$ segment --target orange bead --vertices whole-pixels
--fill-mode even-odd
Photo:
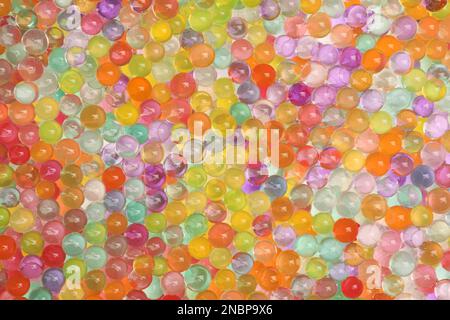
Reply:
[[[427,56],[431,59],[435,60],[439,60],[444,58],[448,50],[448,45],[444,41],[436,39],[433,39],[428,43],[426,51]]]
[[[257,63],[269,63],[274,59],[275,55],[275,51],[273,47],[274,46],[267,42],[263,42],[255,47],[254,53],[254,57]]]
[[[107,62],[102,64],[98,67],[96,75],[97,75],[97,79],[102,85],[107,86],[112,86],[118,82],[120,78],[121,74],[121,72],[118,66],[110,62]]]
[[[189,54],[189,58],[194,67],[206,67],[212,64],[214,60],[215,56],[214,50],[212,49],[210,45],[202,43],[198,43],[191,47]]]
[[[33,121],[35,117],[35,113],[34,108],[32,105],[28,105],[22,104],[18,102],[15,102],[9,105],[9,107],[8,114],[11,121],[17,125],[22,126],[29,124]]]
[[[410,216],[411,209],[399,206],[395,206],[388,208],[388,209],[385,216],[385,221],[387,225],[391,228],[395,230],[403,230],[410,226],[412,224]]]
[[[42,163],[47,161],[50,160],[53,154],[53,146],[43,141],[39,141],[31,146],[30,155],[31,153],[31,158],[35,161],[39,163]]]
[[[375,48],[379,50],[386,58],[388,58],[394,53],[401,50],[403,47],[403,43],[400,41],[395,37],[391,35],[384,35],[379,38],[379,39],[376,44]]]
[[[409,41],[407,43],[405,47],[406,50],[414,60],[418,60],[422,59],[425,55],[426,51],[426,41],[417,38]]]
[[[424,39],[429,40],[437,37],[439,30],[439,26],[440,24],[438,20],[430,16],[426,16],[428,17],[425,17],[419,21],[418,29],[418,35]]]
[[[392,155],[400,151],[402,147],[402,141],[403,137],[401,133],[400,133],[393,130],[389,132],[380,136],[379,145],[379,151],[384,154],[388,155]]]
[[[106,285],[104,292],[106,299],[111,300],[121,300],[125,297],[126,293],[124,284],[120,281],[113,281]]]
[[[279,273],[277,269],[269,267],[262,271],[262,272],[261,276],[259,280],[259,283],[262,288],[268,291],[272,291],[279,287],[279,285],[281,278]]]
[[[376,49],[370,49],[363,54],[362,61],[361,63],[364,69],[369,70],[367,71],[377,72],[381,71],[385,65],[386,61],[386,57],[384,55],[380,50]]]
[[[293,213],[294,209],[292,202],[290,201],[288,197],[280,197],[275,199],[274,199],[271,205],[271,209],[272,215],[273,216],[275,220],[282,221],[286,221],[290,219]]]
[[[11,0],[1,0],[0,3],[0,16],[7,16],[11,10]]]
[[[195,112],[189,116],[187,123],[188,128],[191,134],[204,134],[205,132],[211,128],[211,121],[208,115],[202,112]]]
[[[119,235],[124,233],[127,229],[128,223],[126,216],[120,213],[111,213],[106,220],[106,226],[109,234],[115,235]]]
[[[133,100],[139,101],[143,101],[148,99],[151,95],[152,88],[151,85],[147,79],[141,77],[138,77],[131,79],[128,83],[127,87],[127,91],[130,96]]]
[[[276,259],[276,266],[277,270],[283,274],[288,275],[295,275],[300,268],[301,261],[299,256],[296,251],[291,250],[287,250],[279,253]]]
[[[365,163],[366,169],[371,175],[376,176],[382,176],[387,173],[390,167],[390,159],[391,157],[387,154],[380,152],[376,152],[368,155]]]
[[[189,253],[188,248],[186,245],[182,245],[177,247],[171,248],[167,255],[167,261],[169,268],[173,271],[179,272],[183,272],[187,270],[191,264],[192,258],[190,254]]]
[[[36,193],[40,199],[55,199],[58,192],[58,189],[55,183],[50,181],[42,180],[36,185]]]

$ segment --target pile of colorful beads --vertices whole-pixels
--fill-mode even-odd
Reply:
[[[0,0],[0,299],[343,299],[450,299],[450,2],[441,0]],[[272,149],[268,156],[250,162],[248,133],[255,132],[278,132],[266,141]],[[221,161],[226,150],[208,149],[216,141],[224,141],[241,161]],[[206,161],[206,152],[217,155],[217,161]]]

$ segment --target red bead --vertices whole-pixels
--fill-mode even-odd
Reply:
[[[28,148],[26,146],[22,145],[14,145],[10,147],[8,151],[9,155],[9,160],[10,158],[11,163],[18,165],[26,163],[29,160],[30,156],[30,152]]]
[[[5,260],[10,258],[15,254],[16,250],[16,244],[15,240],[11,237],[3,235],[0,235],[0,260]]]
[[[108,191],[109,190],[120,189],[123,185],[125,182],[126,178],[121,168],[115,166],[111,166],[111,167],[105,170],[102,176],[102,180],[106,187]]]
[[[66,255],[63,250],[61,246],[57,245],[49,245],[44,248],[44,249],[42,253],[42,258],[44,263],[50,267],[62,267],[64,263]]]
[[[359,297],[362,293],[364,288],[364,286],[361,280],[356,277],[351,276],[342,281],[341,285],[342,291],[345,296],[349,298],[355,298]]]
[[[327,169],[331,170],[337,168],[341,160],[341,154],[337,149],[333,148],[327,148],[320,153],[319,160],[320,165],[324,168]]]
[[[333,232],[336,239],[341,242],[352,242],[356,240],[359,228],[359,224],[354,221],[354,220],[346,218],[343,218],[336,221],[333,228]]]
[[[6,284],[6,288],[8,292],[12,295],[16,297],[19,297],[25,295],[28,291],[30,287],[30,281],[19,272],[14,272],[8,276],[8,279]]]

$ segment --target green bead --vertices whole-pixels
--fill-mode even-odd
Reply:
[[[106,252],[103,248],[96,246],[90,246],[86,251],[84,255],[84,260],[89,268],[92,269],[99,269],[103,268],[106,264],[108,256]]]
[[[70,69],[65,72],[62,75],[59,81],[61,90],[62,90],[67,94],[74,94],[80,91],[80,90],[84,83],[84,81],[83,77],[79,71],[75,69]]]
[[[208,220],[205,216],[204,214],[198,213],[194,213],[187,217],[187,218],[184,225],[185,225],[185,229],[188,234],[193,237],[202,235],[203,234],[208,230]]]
[[[296,242],[294,247],[296,252],[301,256],[306,257],[310,257],[314,255],[317,251],[319,248],[317,241],[314,236],[307,234],[306,234],[297,238]]]
[[[327,275],[328,271],[328,268],[326,263],[323,259],[317,258],[312,258],[307,262],[306,269],[306,274],[310,277],[316,280],[320,279]]]
[[[356,38],[356,47],[359,51],[364,52],[368,51],[368,50],[373,48],[375,46],[377,39],[371,35],[367,34],[362,34]]]
[[[71,258],[64,263],[63,270],[66,279],[68,278],[75,279],[79,278],[80,279],[84,277],[86,273],[87,269],[85,261],[81,259],[77,258]]]
[[[146,215],[147,210],[144,204],[143,204],[139,202],[132,201],[127,204],[127,205],[125,209],[125,212],[128,219],[130,223],[141,223],[143,222]]]
[[[237,211],[244,209],[247,203],[247,199],[245,193],[240,190],[232,190],[228,192],[227,192],[224,197],[224,203],[228,209],[234,212]]]
[[[167,224],[166,219],[164,215],[159,213],[152,213],[154,214],[147,215],[144,220],[144,223],[146,227],[150,232],[155,233],[160,233],[164,231],[166,227]]]
[[[399,202],[402,206],[411,208],[416,206],[420,204],[422,201],[422,193],[420,189],[416,186],[412,184],[408,184],[403,186],[399,189],[397,194],[397,198]]]
[[[70,68],[70,66],[67,62],[66,58],[65,57],[65,50],[61,48],[54,48],[51,52],[48,59],[48,65],[55,71],[59,73],[62,73],[66,71]]]
[[[109,40],[104,37],[100,35],[98,35],[93,37],[89,40],[87,48],[89,55],[94,56],[92,57],[99,58],[104,56],[109,53],[110,44]]]
[[[8,47],[6,51],[6,57],[8,61],[15,65],[20,63],[27,55],[27,53],[23,44],[22,43],[18,43]]]
[[[324,234],[331,233],[333,229],[334,222],[332,216],[328,213],[319,213],[313,217],[313,228],[317,233]]]
[[[215,53],[214,66],[218,69],[227,69],[231,63],[232,61],[232,57],[230,51],[225,48],[219,48],[219,49],[215,51]]]
[[[40,124],[39,129],[39,133],[41,140],[42,140],[48,143],[53,144],[59,141],[63,135],[63,131],[60,125],[55,121],[51,120],[52,121],[46,121]]]
[[[145,58],[143,55],[133,55],[128,65],[128,67],[132,75],[139,77],[146,77],[151,72],[152,68],[152,66],[150,60]]]
[[[236,121],[238,125],[240,125],[246,121],[247,119],[251,118],[251,111],[247,104],[246,104],[239,102],[234,104],[231,108],[230,112]]]
[[[47,289],[42,287],[40,287],[33,289],[29,294],[29,300],[52,300],[52,296],[51,292]]]
[[[327,261],[337,261],[341,256],[342,255],[345,244],[342,243],[333,238],[326,238],[320,243],[320,247],[319,252],[320,252],[320,256]]]
[[[77,233],[70,233],[65,236],[62,242],[62,246],[65,253],[70,256],[77,256],[83,253],[84,250],[86,246],[86,242],[84,238],[81,234]]]
[[[13,180],[14,172],[10,166],[9,165],[0,163],[0,187],[6,187],[12,184]]]
[[[9,210],[4,207],[0,207],[0,228],[4,228],[8,226],[10,217],[10,213]]]
[[[105,225],[99,222],[92,222],[87,224],[84,231],[84,235],[88,243],[95,244],[99,245],[104,243],[106,240],[107,233]]]
[[[148,139],[148,127],[142,124],[136,124],[126,128],[126,133],[136,138],[137,140],[140,144],[144,144]]]
[[[211,282],[211,277],[210,273],[207,268],[201,265],[193,265],[185,272],[184,277],[186,285],[189,289],[196,292],[200,292],[206,290],[209,286]]]
[[[108,142],[116,142],[118,138],[122,135],[124,129],[123,128],[120,124],[116,122],[114,117],[115,116],[110,113],[108,113],[105,124],[104,125],[101,129],[101,133],[104,140]]]
[[[163,294],[163,292],[160,283],[160,279],[157,277],[153,277],[151,284],[146,289],[145,287],[144,292],[149,299],[156,299],[160,298]]]

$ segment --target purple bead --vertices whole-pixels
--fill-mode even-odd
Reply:
[[[304,105],[308,103],[309,103],[311,95],[311,88],[310,88],[306,85],[302,83],[296,83],[290,87],[288,93],[288,97],[291,103],[298,106]]]
[[[153,212],[159,212],[163,211],[166,206],[167,206],[168,200],[167,196],[164,191],[160,190],[151,189],[147,190],[146,201],[146,205],[149,210]]]
[[[403,153],[398,153],[392,157],[391,160],[391,170],[396,174],[400,176],[405,176],[410,174],[414,168],[414,162],[412,158],[407,154]]]
[[[160,164],[156,165],[149,165],[145,167],[144,178],[144,184],[148,187],[152,189],[158,189],[162,187],[166,180],[166,175],[163,166]]]
[[[111,41],[115,41],[119,39],[123,34],[125,30],[124,26],[118,21],[116,20],[109,20],[103,25],[102,30],[103,35],[109,40]]]
[[[20,263],[19,268],[23,275],[28,278],[31,279],[37,278],[42,274],[43,268],[43,263],[41,259],[37,256],[33,255],[29,255],[24,257]]]
[[[121,8],[121,1],[119,0],[103,0],[97,4],[97,9],[100,15],[109,20],[113,19],[118,16]]]
[[[149,142],[163,142],[167,140],[170,136],[171,132],[172,124],[167,121],[153,121],[149,126]]]
[[[276,18],[280,13],[280,8],[277,2],[273,0],[263,0],[260,5],[260,11],[261,17],[265,20],[272,20]]]
[[[289,37],[289,36],[284,35],[276,38],[275,43],[275,50],[278,55],[288,58],[294,55],[297,45],[297,41],[294,39]]]
[[[124,208],[126,200],[122,192],[121,192],[117,190],[115,190],[107,192],[104,198],[104,204],[107,210],[111,212],[120,212]]]
[[[332,86],[340,88],[341,87],[348,85],[348,84],[350,80],[350,71],[347,69],[343,67],[339,66],[334,66],[336,67],[331,68],[328,73],[328,84]]]
[[[185,158],[181,155],[176,153],[170,153],[166,158],[163,165],[164,169],[168,176],[177,177],[182,177],[186,171],[188,166],[187,167],[187,162]]]
[[[309,186],[316,189],[320,189],[325,186],[328,181],[329,171],[319,166],[314,166],[316,167],[311,168],[307,174],[306,179]]]
[[[116,151],[118,154],[124,158],[134,158],[137,154],[139,150],[139,143],[135,137],[130,135],[121,135],[117,140],[115,145],[116,147]]]
[[[418,96],[413,100],[412,107],[414,112],[418,115],[422,117],[426,117],[430,116],[433,112],[434,108],[434,103],[422,96]]]
[[[420,247],[423,243],[425,239],[425,237],[424,232],[420,229],[414,226],[412,226],[402,232],[402,238],[403,240],[408,246],[416,248]]]
[[[294,230],[291,226],[287,225],[279,225],[274,229],[273,234],[274,236],[274,240],[278,246],[284,248],[291,247],[294,243],[296,239],[296,234]]]
[[[119,164],[122,160],[122,157],[116,153],[116,145],[111,143],[104,146],[102,152],[101,156],[104,163],[110,166]]]
[[[134,223],[134,224],[129,225],[124,234],[127,240],[129,246],[140,247],[144,245],[148,239],[149,234],[145,226],[141,224]]]
[[[247,181],[252,185],[257,186],[259,186],[263,184],[268,178],[269,173],[266,165],[259,163],[260,164],[249,165],[245,172]]]
[[[247,104],[252,104],[256,102],[260,97],[260,91],[257,85],[250,81],[248,81],[243,83],[238,87],[237,91],[237,95],[239,98],[239,100]]]
[[[319,45],[321,46],[316,46],[313,50],[313,54],[317,60],[323,64],[328,65],[332,65],[336,63],[338,61],[339,57],[339,53],[338,49],[331,45]]]
[[[350,273],[350,271],[349,266],[348,266],[344,263],[337,263],[330,268],[330,277],[334,279],[334,280],[341,281],[348,277]]]
[[[370,89],[364,92],[361,96],[360,101],[362,107],[366,110],[370,112],[375,112],[381,109],[384,103],[384,98],[383,94],[376,90]]]
[[[119,79],[117,83],[113,86],[114,91],[120,93],[124,93],[127,88],[127,87],[129,80],[126,76],[122,74]]]
[[[64,284],[65,280],[64,274],[62,270],[58,268],[50,268],[45,271],[42,277],[42,282],[44,287],[48,289],[52,292],[55,293],[59,293],[61,289]]]
[[[414,37],[417,31],[417,22],[412,17],[408,16],[402,16],[398,18],[394,21],[394,22],[391,29],[392,33],[400,40],[408,40]]]
[[[122,167],[126,176],[133,177],[137,177],[141,175],[144,171],[144,166],[145,166],[141,159],[138,157],[134,158],[132,158],[124,159],[122,163]]]
[[[400,74],[403,74],[409,71],[412,65],[412,61],[410,56],[408,53],[404,52],[398,52],[391,56],[390,61],[390,65],[393,71]]]
[[[351,47],[347,47],[342,50],[340,58],[340,64],[345,67],[352,69],[359,67],[361,62],[361,55],[360,51],[355,48]]]
[[[396,179],[388,176],[382,178],[377,181],[377,193],[384,197],[392,197],[398,191],[399,187],[399,185]]]
[[[424,130],[426,135],[432,139],[436,139],[442,137],[449,128],[448,118],[448,114],[444,113],[435,113],[429,117],[426,122],[424,126]]]
[[[312,102],[317,105],[321,107],[327,107],[335,103],[336,97],[336,89],[333,87],[328,85],[324,85],[314,90],[312,96]]]
[[[344,15],[345,23],[354,28],[360,28],[366,25],[368,16],[367,15],[367,11],[365,7],[360,5],[352,5],[345,10]]]

